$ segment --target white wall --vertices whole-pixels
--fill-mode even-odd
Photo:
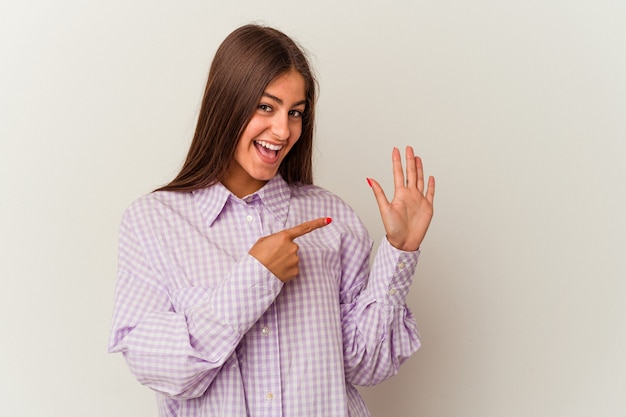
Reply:
[[[361,215],[377,239],[383,234],[374,200],[364,178],[371,175],[390,187],[390,147],[413,144],[424,159],[428,173],[437,176],[436,212],[409,300],[420,324],[424,345],[393,380],[363,391],[375,417],[626,416],[626,270],[624,266],[626,198],[623,185],[626,177],[626,2],[605,0],[339,2],[330,0],[249,2],[89,1],[1,1],[0,6],[0,279],[0,410],[6,416],[155,416],[153,394],[133,380],[120,356],[106,354],[116,268],[117,226],[122,211],[134,198],[173,178],[188,147],[210,60],[218,44],[233,28],[256,19],[276,26],[300,40],[313,54],[321,85],[316,156],[317,182],[343,196]]]

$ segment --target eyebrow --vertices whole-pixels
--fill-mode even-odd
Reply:
[[[265,92],[261,95],[263,96],[271,99],[277,102],[282,105],[283,104],[284,104],[283,100],[269,93]],[[304,105],[306,104],[306,100],[301,100],[301,101],[294,103],[293,107],[296,107],[300,105]]]

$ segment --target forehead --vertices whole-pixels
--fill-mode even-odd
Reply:
[[[290,71],[279,76],[270,82],[266,88],[265,91],[282,99],[290,98],[291,99],[296,99],[296,101],[304,100],[306,94],[304,77],[298,72],[292,69]]]

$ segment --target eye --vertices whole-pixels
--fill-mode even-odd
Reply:
[[[263,112],[270,112],[272,111],[272,107],[270,105],[264,104],[259,104],[257,108]]]
[[[289,110],[289,115],[293,117],[301,118],[303,115],[303,111],[299,110],[291,110],[290,112]]]

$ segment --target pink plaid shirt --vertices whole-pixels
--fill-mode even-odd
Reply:
[[[156,391],[160,416],[207,416],[364,417],[370,415],[354,385],[373,385],[397,373],[400,364],[420,347],[417,326],[405,303],[419,254],[396,250],[384,239],[370,270],[371,238],[355,213],[340,198],[317,186],[290,187],[279,175],[255,193],[240,200],[220,184],[192,192],[156,192],[138,199],[123,215],[119,245],[119,268],[109,352],[122,352],[133,374],[140,382]],[[300,249],[300,274],[285,285],[247,252],[259,238],[312,219],[329,216],[333,223],[296,239]]]

